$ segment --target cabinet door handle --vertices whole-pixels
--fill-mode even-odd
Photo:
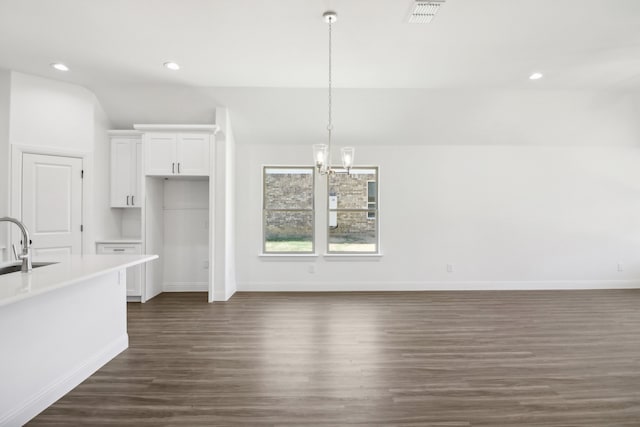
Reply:
[[[172,163],[172,173],[175,173],[175,163]]]
[[[131,195],[131,205],[133,206],[135,205],[134,200],[134,195]]]
[[[116,252],[123,252],[126,250],[123,248],[114,248],[113,251]]]
[[[131,196],[127,195],[126,200],[127,207],[129,204],[129,197]]]
[[[180,173],[180,162],[177,163],[178,166],[177,171],[178,169],[178,173]]]

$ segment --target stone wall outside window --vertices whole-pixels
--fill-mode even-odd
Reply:
[[[313,174],[285,173],[276,174],[265,174],[264,181],[264,207],[271,209],[313,209]],[[312,229],[313,225],[312,211],[304,212],[299,211],[293,212],[273,211],[266,214],[265,240],[272,241],[297,240],[307,236]]]
[[[313,194],[311,194],[313,175],[277,173],[279,174],[265,174],[264,196],[265,207],[273,209],[305,209],[313,207]],[[344,174],[338,174],[329,177],[329,195],[337,195],[338,199],[337,205],[338,209],[368,209],[368,181],[376,181],[376,174],[355,173],[350,175]],[[294,240],[308,235],[308,231],[312,224],[312,218],[308,214],[300,212],[272,212],[267,214],[267,222],[265,232],[265,239],[269,241]],[[376,227],[376,218],[367,218],[367,212],[350,212],[338,211],[338,226],[330,229],[331,236],[349,241],[368,241],[375,239]]]
[[[330,229],[330,233],[333,238],[341,238],[347,241],[368,241],[375,240],[376,224],[375,218],[367,219],[367,212],[348,212],[340,211],[340,209],[367,209],[368,205],[368,181],[377,181],[375,173],[368,174],[360,173],[348,174],[337,174],[329,178],[329,195],[335,195],[338,197],[337,204],[338,213],[337,218],[338,222],[337,227]]]

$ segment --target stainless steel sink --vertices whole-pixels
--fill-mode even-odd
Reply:
[[[22,266],[21,262],[17,264],[13,264],[5,266],[0,268],[0,275],[2,275],[21,271]],[[36,268],[55,264],[58,262],[33,262],[32,264],[33,268]]]

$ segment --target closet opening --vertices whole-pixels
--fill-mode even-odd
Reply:
[[[149,299],[162,292],[201,292],[203,302],[207,302],[211,265],[210,242],[209,177],[152,177],[146,176],[145,228],[147,252],[160,254],[160,261],[149,266],[146,277],[147,295]]]

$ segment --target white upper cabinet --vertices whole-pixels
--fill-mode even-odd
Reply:
[[[142,202],[140,193],[142,172],[142,140],[138,137],[111,136],[111,207],[125,208],[140,207]]]
[[[177,172],[182,175],[209,175],[210,171],[210,134],[179,134],[178,139],[177,150],[178,168]]]
[[[180,133],[158,132],[147,132],[145,136],[145,174],[164,176],[172,175],[191,176],[208,176],[210,172],[210,133]]]
[[[177,150],[177,135],[169,133],[146,133],[145,136],[145,175],[171,175],[176,173],[176,166],[177,160],[176,156]]]

